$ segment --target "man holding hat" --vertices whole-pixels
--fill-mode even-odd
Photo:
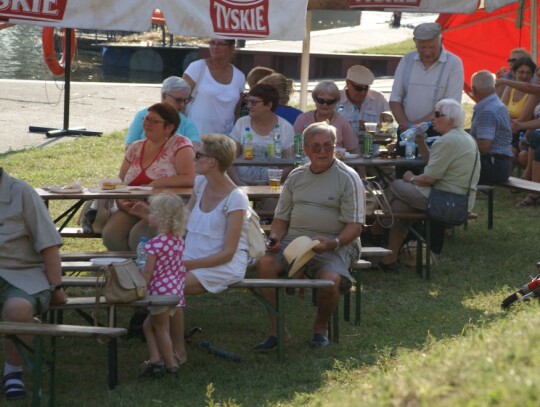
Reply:
[[[400,132],[406,130],[409,126],[431,120],[433,109],[437,102],[446,98],[451,98],[461,103],[464,80],[464,72],[461,59],[455,55],[445,50],[442,44],[441,26],[436,23],[424,23],[417,26],[413,32],[413,38],[416,46],[416,50],[405,55],[400,62],[395,73],[390,99],[390,107],[399,125]]]
[[[379,122],[381,112],[390,110],[389,105],[383,94],[370,88],[374,80],[374,75],[369,69],[361,65],[353,65],[348,69],[344,89],[340,91],[341,97],[338,106],[343,105],[345,112],[351,112],[356,105],[360,113],[360,125],[364,129],[364,122]]]
[[[297,278],[299,272],[310,278],[333,281],[334,287],[317,290],[317,311],[312,327],[312,335],[309,341],[310,347],[328,347],[327,325],[340,299],[340,293],[347,292],[352,284],[352,277],[349,271],[350,265],[360,257],[360,235],[365,219],[365,200],[363,184],[356,172],[334,156],[336,137],[336,128],[325,122],[314,122],[303,131],[304,140],[303,149],[310,162],[292,170],[286,180],[276,208],[269,237],[271,242],[267,245],[267,253],[257,261],[257,277],[264,279],[275,279],[280,276]],[[254,347],[254,351],[267,351],[277,348],[277,325],[275,313],[269,312],[271,323],[270,336]],[[275,308],[276,298],[275,288],[260,289],[261,296]]]

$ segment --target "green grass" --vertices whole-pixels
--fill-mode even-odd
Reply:
[[[294,339],[286,348],[286,361],[278,364],[275,354],[263,355],[251,353],[250,347],[265,337],[268,326],[264,309],[248,291],[232,290],[216,295],[189,297],[186,312],[187,327],[200,326],[203,330],[188,348],[188,364],[182,367],[180,379],[139,383],[135,377],[138,364],[147,356],[146,345],[135,339],[119,341],[119,387],[113,392],[106,391],[106,345],[90,340],[61,338],[58,342],[58,364],[57,385],[59,406],[305,406],[467,406],[538,405],[539,376],[533,352],[540,340],[540,329],[535,322],[540,309],[537,301],[522,303],[507,312],[500,311],[499,302],[534,275],[538,249],[537,234],[539,229],[538,208],[515,209],[515,202],[522,197],[497,187],[495,194],[494,231],[486,228],[487,201],[480,195],[475,207],[480,219],[469,223],[468,229],[456,228],[456,237],[446,242],[441,263],[433,269],[431,282],[421,280],[413,269],[403,268],[399,275],[386,274],[375,269],[362,273],[362,324],[358,328],[340,319],[340,342],[325,349],[312,350],[307,345],[314,309],[309,291],[303,300],[298,295],[286,297],[287,323]],[[68,183],[78,179],[86,186],[96,185],[96,178],[116,175],[123,155],[122,132],[97,138],[79,138],[67,143],[0,155],[0,167],[35,186]],[[197,345],[202,339],[242,357],[242,363],[236,363],[215,357]],[[98,239],[68,239],[63,250],[71,251],[104,249]],[[131,312],[123,308],[119,313],[120,326],[126,326]],[[65,318],[69,323],[83,323],[74,313],[66,313]],[[50,207],[55,216],[64,208],[59,203]],[[11,405],[27,406],[28,400]]]
[[[404,55],[409,52],[415,50],[415,45],[413,39],[409,39],[404,41],[395,43],[387,44],[369,48],[358,50],[352,50],[347,52],[353,53],[366,54],[389,55]]]

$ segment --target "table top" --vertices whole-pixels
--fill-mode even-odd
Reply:
[[[192,188],[152,188],[151,190],[127,189],[110,190],[104,191],[96,187],[89,188],[83,187],[80,191],[74,192],[64,192],[54,189],[60,192],[55,192],[42,188],[34,188],[41,198],[47,200],[81,200],[104,199],[145,199],[151,196],[161,193],[170,193],[179,195],[186,198],[190,197],[192,193]],[[250,199],[271,198],[275,198],[279,197],[282,187],[278,189],[273,189],[268,186],[262,185],[256,186],[243,186],[239,187],[245,192]]]
[[[424,166],[425,164],[422,159],[418,159],[409,160],[404,157],[388,158],[382,158],[378,157],[372,158],[365,158],[360,155],[356,157],[347,157],[342,161],[351,166],[385,166],[389,165],[410,166]],[[234,166],[270,166],[281,167],[294,165],[296,159],[292,158],[272,159],[260,159],[246,160],[238,158],[234,161]]]

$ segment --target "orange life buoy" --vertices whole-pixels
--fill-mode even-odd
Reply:
[[[57,58],[54,43],[54,27],[44,27],[42,31],[42,46],[45,63],[50,71],[56,76],[63,76],[65,72],[66,54],[66,29],[62,29],[61,44],[61,56],[59,60]],[[72,63],[74,58],[76,49],[76,39],[75,30],[71,29],[71,47],[70,54]]]

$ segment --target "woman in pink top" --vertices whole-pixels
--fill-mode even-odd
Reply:
[[[304,129],[312,123],[325,121],[336,128],[337,139],[336,140],[336,147],[343,147],[350,153],[359,153],[360,151],[358,139],[349,123],[347,119],[335,111],[335,105],[340,101],[340,92],[337,86],[333,81],[325,80],[317,84],[312,93],[312,97],[316,106],[315,110],[308,111],[298,116],[294,124],[295,133],[302,133]]]
[[[146,136],[146,140],[140,140],[131,144],[126,153],[120,169],[119,176],[126,185],[146,185],[158,188],[173,187],[193,187],[195,174],[193,161],[195,156],[193,146],[188,138],[176,134],[180,119],[177,112],[173,106],[167,103],[156,103],[149,108],[143,124]],[[141,236],[152,237],[156,234],[155,229],[149,226],[146,218],[148,213],[148,206],[146,201],[126,199],[120,199],[116,202],[119,209],[111,215],[103,229],[103,241],[108,250],[115,251],[135,251]]]

